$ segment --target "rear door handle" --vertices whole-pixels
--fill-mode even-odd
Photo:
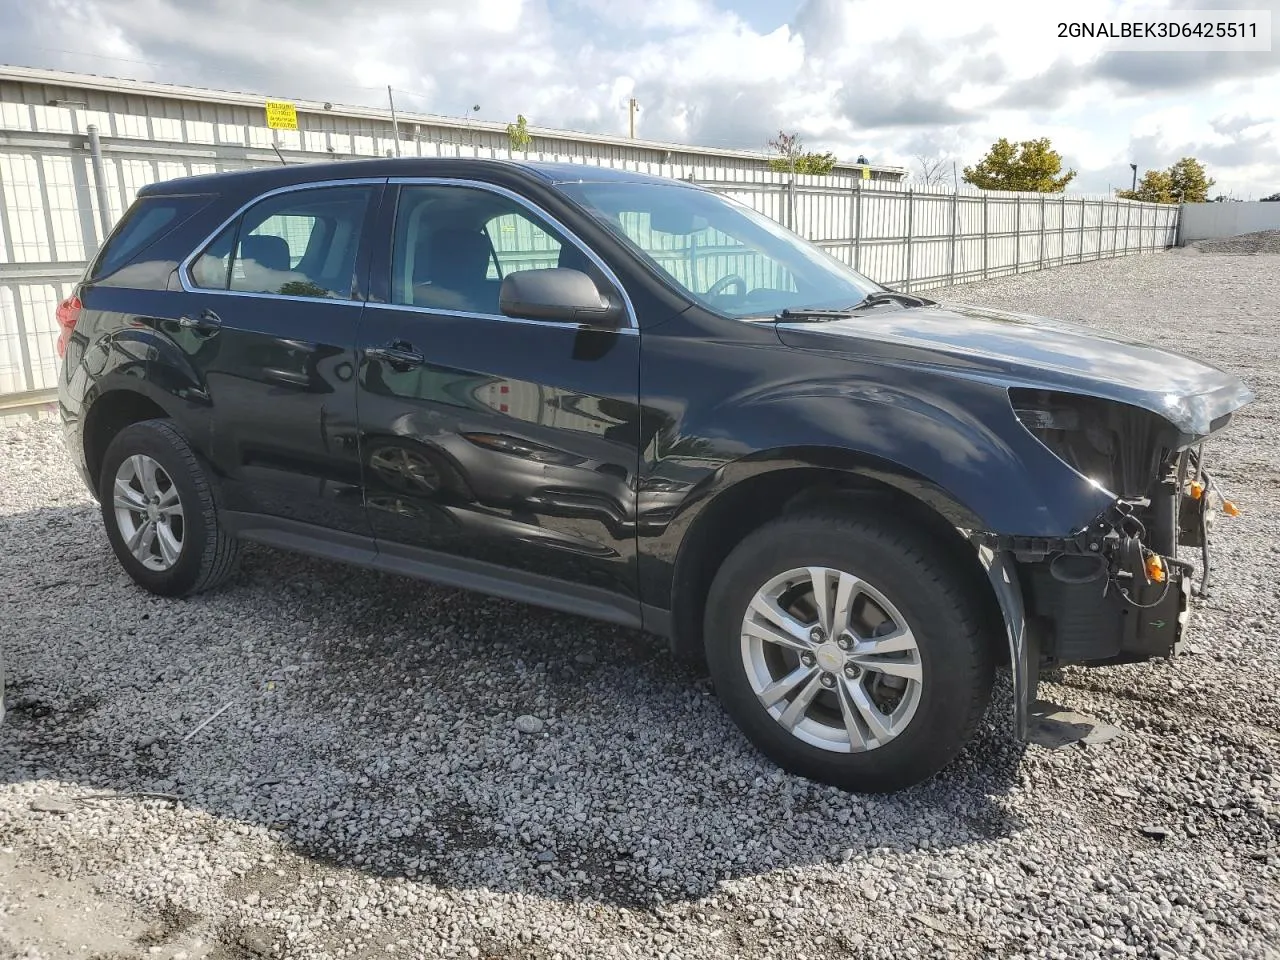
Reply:
[[[206,309],[202,311],[194,318],[185,315],[180,317],[177,322],[181,328],[207,335],[211,335],[217,332],[222,326],[221,318],[214,312]]]
[[[413,345],[402,341],[395,341],[383,347],[371,347],[364,349],[367,357],[385,362],[394,369],[405,370],[425,364],[425,356],[414,350]]]

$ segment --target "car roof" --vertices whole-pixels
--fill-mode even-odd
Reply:
[[[147,185],[139,191],[139,196],[236,192],[251,193],[317,181],[396,177],[448,177],[473,178],[483,181],[513,174],[550,183],[575,182],[645,182],[677,184],[681,181],[631,171],[585,164],[470,158],[378,158],[349,161],[330,161],[262,167],[175,179]]]

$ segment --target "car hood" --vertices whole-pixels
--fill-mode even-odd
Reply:
[[[1216,422],[1254,399],[1251,390],[1238,378],[1201,361],[1139,341],[1106,335],[1073,323],[958,304],[896,309],[892,307],[863,311],[847,319],[807,323],[777,323],[779,338],[789,347],[843,354],[855,359],[943,369],[960,376],[1006,385],[1081,393],[1122,402],[1158,413],[1185,434],[1204,436],[1226,424]]]

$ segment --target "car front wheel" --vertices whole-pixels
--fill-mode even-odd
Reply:
[[[717,690],[727,712],[765,755],[791,772],[848,789],[875,792],[899,789],[929,778],[956,756],[980,720],[991,692],[993,661],[983,610],[936,544],[906,527],[837,514],[786,516],[751,533],[728,557],[717,574],[708,597],[705,632],[708,660]]]

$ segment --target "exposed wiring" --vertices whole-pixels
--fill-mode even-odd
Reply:
[[[1206,596],[1209,579],[1210,569],[1208,542],[1208,505],[1206,502],[1201,508],[1200,515],[1202,570],[1199,591],[1201,597]]]
[[[1185,488],[1187,471],[1190,455],[1190,450],[1183,450],[1179,458],[1177,473],[1173,512],[1172,558],[1176,563],[1182,534],[1182,505]]]
[[[1140,609],[1151,609],[1163,603],[1166,598],[1173,579],[1167,576],[1164,582],[1164,587],[1158,599],[1148,604],[1143,604],[1133,600],[1124,587],[1113,577],[1111,580],[1117,587],[1122,598],[1131,605]]]
[[[1208,472],[1203,469],[1201,459],[1203,445],[1195,452],[1196,464],[1196,481],[1204,484],[1202,496],[1199,502],[1202,568],[1198,595],[1206,597],[1210,576],[1210,566],[1208,537],[1209,515],[1212,501],[1211,496],[1213,481]]]

